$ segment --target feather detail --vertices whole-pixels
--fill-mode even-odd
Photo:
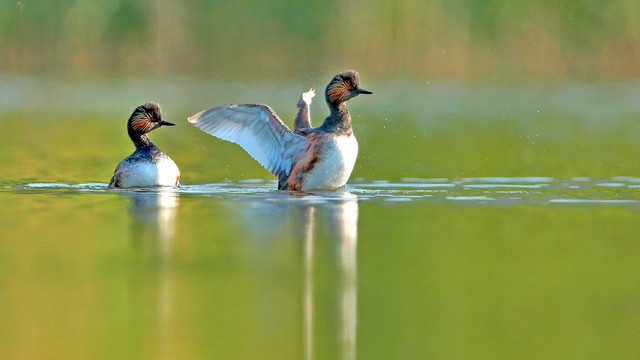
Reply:
[[[309,91],[303,93],[301,97],[304,102],[308,105],[311,105],[312,101],[312,98],[315,97],[315,91],[314,89],[310,89]]]
[[[309,135],[309,140],[305,151],[297,156],[288,179],[286,189],[291,190],[298,191],[302,189],[306,174],[312,170],[318,161],[322,146],[322,136],[318,133]]]
[[[316,95],[314,89],[310,89],[309,91],[305,92],[301,95],[299,100],[297,104],[298,112],[294,121],[294,132],[298,133],[301,129],[307,129],[312,127],[311,123],[310,114],[310,106],[312,102],[312,98]]]
[[[288,175],[291,169],[293,158],[296,154],[305,149],[306,138],[293,132],[282,122],[271,108],[265,105],[247,104],[243,105],[226,105],[202,111],[189,117],[188,121],[201,130],[215,137],[238,144],[266,169],[277,176]]]
[[[329,102],[334,103],[345,101],[348,93],[348,85],[342,80],[337,80],[337,81],[330,83],[327,89],[327,93]]]

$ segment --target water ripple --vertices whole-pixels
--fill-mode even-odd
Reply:
[[[394,203],[403,203],[421,201],[450,201],[458,203],[495,204],[640,204],[640,178],[616,177],[604,179],[577,177],[566,179],[557,179],[545,177],[485,177],[481,178],[446,179],[429,179],[407,178],[399,181],[356,179],[343,190],[337,191],[313,191],[306,193],[276,192],[277,183],[271,180],[252,179],[235,182],[184,185],[179,188],[157,188],[109,189],[106,183],[67,184],[63,183],[4,183],[0,189],[0,193],[41,194],[62,194],[87,193],[100,194],[171,193],[177,196],[189,196],[212,197],[233,200],[250,198],[267,201],[287,201],[322,202],[338,200],[379,201]]]

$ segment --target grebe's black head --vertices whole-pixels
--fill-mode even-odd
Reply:
[[[372,92],[360,88],[359,83],[359,75],[357,71],[349,70],[335,76],[329,83],[325,91],[325,96],[327,103],[336,104],[344,102],[360,94],[372,94]]]
[[[152,102],[148,102],[139,106],[134,110],[128,121],[128,130],[129,134],[132,138],[135,136],[140,136],[160,127],[164,125],[170,126],[174,126],[174,123],[163,121],[162,116],[161,109],[158,103]]]

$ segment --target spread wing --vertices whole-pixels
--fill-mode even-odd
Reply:
[[[291,169],[293,158],[306,147],[306,138],[291,131],[278,117],[271,108],[265,105],[246,104],[244,105],[226,105],[205,110],[189,117],[188,121],[201,130],[218,138],[238,144],[265,168],[277,176],[288,175]]]

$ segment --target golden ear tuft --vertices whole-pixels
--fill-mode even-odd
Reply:
[[[133,130],[140,132],[147,132],[150,130],[151,126],[151,122],[146,118],[142,119],[137,119],[132,122],[132,126]]]
[[[341,81],[337,81],[330,86],[328,90],[329,100],[332,102],[336,102],[341,101],[346,97],[347,93],[347,87],[345,83]]]

